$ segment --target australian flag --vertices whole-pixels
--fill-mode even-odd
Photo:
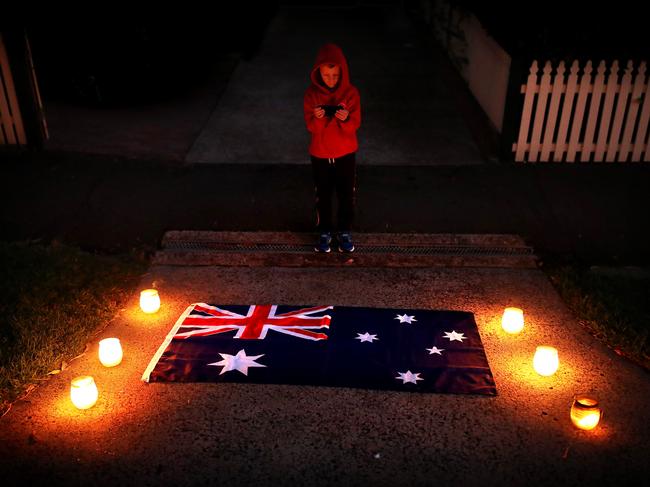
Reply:
[[[496,395],[496,388],[472,312],[331,306],[239,305],[215,305],[196,303],[187,308],[165,340],[143,375],[143,380],[149,382],[240,382],[317,385],[382,389],[417,392],[454,393]]]

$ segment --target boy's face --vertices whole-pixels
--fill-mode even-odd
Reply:
[[[319,69],[320,69],[320,74],[323,81],[328,88],[334,88],[337,84],[339,80],[340,76],[340,66],[336,65],[321,65]]]

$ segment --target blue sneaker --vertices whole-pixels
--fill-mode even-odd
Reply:
[[[347,232],[339,233],[338,240],[339,243],[338,248],[339,252],[352,253],[355,249],[352,240],[351,234]]]
[[[325,253],[329,253],[331,250],[330,245],[332,238],[330,233],[326,232],[321,234],[318,242],[314,249],[316,252]]]

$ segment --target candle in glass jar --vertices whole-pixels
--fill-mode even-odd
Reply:
[[[502,318],[502,328],[508,333],[513,334],[517,334],[522,330],[524,326],[524,322],[523,311],[519,308],[511,307],[507,307],[504,311]]]
[[[554,347],[548,346],[538,346],[535,353],[533,361],[533,367],[537,373],[543,376],[548,376],[552,375],[557,371],[559,364],[558,351]]]
[[[577,427],[584,430],[593,430],[598,424],[602,414],[598,401],[594,398],[586,395],[577,395],[574,400],[572,405],[570,414],[573,424]]]
[[[140,306],[142,310],[146,313],[150,314],[158,311],[160,307],[160,298],[157,289],[147,289],[140,292]]]
[[[78,409],[87,409],[91,407],[96,403],[98,396],[98,391],[96,385],[92,376],[80,376],[73,379],[71,382],[70,396],[73,403]]]
[[[123,354],[119,338],[107,338],[99,341],[99,359],[102,364],[107,367],[112,367],[117,365],[122,362]]]

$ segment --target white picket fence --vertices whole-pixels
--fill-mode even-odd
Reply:
[[[7,53],[1,35],[0,36],[0,145],[24,145],[26,142],[26,138],[22,119],[15,92],[13,79],[10,68]]]
[[[526,85],[522,85],[521,92],[525,95],[518,139],[513,145],[516,162],[576,162],[629,162],[650,161],[649,135],[650,105],[649,83],[646,77],[646,61],[640,62],[636,68],[630,60],[619,79],[619,61],[612,61],[607,77],[605,61],[600,62],[592,79],[592,64],[589,60],[579,74],[580,68],[578,61],[574,61],[567,77],[564,61],[560,62],[553,77],[551,62],[546,62],[538,83],[538,62],[533,60]]]

